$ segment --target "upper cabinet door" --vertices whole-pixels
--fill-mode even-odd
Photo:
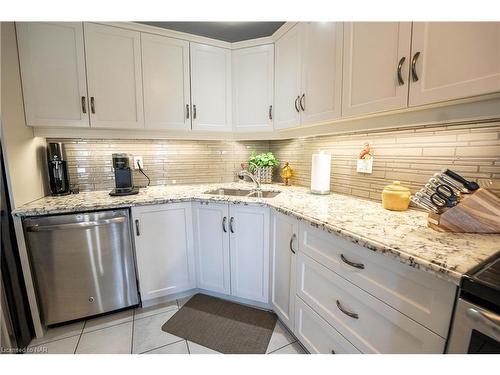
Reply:
[[[412,60],[415,72],[412,76],[409,101],[410,106],[414,106],[500,91],[500,22],[436,22],[422,23],[418,22],[413,24],[412,45]]]
[[[232,70],[233,74],[232,78],[233,92],[233,121],[235,130],[240,131],[273,131],[273,97],[274,75],[274,45],[270,44],[260,46],[240,49],[232,52]]]
[[[27,126],[56,126],[89,127],[89,122],[85,69],[83,28],[81,23],[60,22],[28,22],[26,23],[16,23],[20,65]]]
[[[297,24],[278,40],[275,44],[275,109],[274,126],[277,129],[290,128],[300,125],[300,110],[298,102],[300,98],[301,86],[301,51],[300,24]]]
[[[411,32],[411,22],[349,22],[344,24],[344,65],[342,116],[350,116],[406,108],[407,104],[409,77]]]
[[[142,47],[142,60],[144,95],[144,107],[145,127],[152,129],[166,129],[189,130],[191,126],[190,105],[189,49],[189,42],[150,34],[141,33]]]
[[[231,118],[231,50],[194,43],[190,43],[191,55],[191,71],[192,125],[193,130],[222,131],[231,131],[232,127]]]
[[[343,26],[341,22],[308,22],[301,25],[302,61],[302,89],[299,102],[301,113],[301,124],[308,124],[333,120],[341,117],[342,63]]]
[[[85,23],[85,37],[88,87],[92,127],[109,128],[144,128],[142,86],[140,33],[115,27]]]

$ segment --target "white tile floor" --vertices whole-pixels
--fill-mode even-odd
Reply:
[[[35,339],[30,343],[29,352],[40,354],[128,354],[133,353],[156,354],[219,354],[218,352],[203,346],[162,331],[161,327],[190,297],[145,308],[138,308],[84,321],[50,329],[42,339]],[[305,352],[289,331],[278,320],[267,349],[266,354],[301,354]]]

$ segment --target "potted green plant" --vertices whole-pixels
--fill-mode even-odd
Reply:
[[[273,169],[274,167],[280,165],[280,160],[276,159],[272,152],[269,152],[258,154],[254,151],[253,151],[250,158],[248,162],[248,168],[249,172],[253,173],[260,183],[272,183]]]

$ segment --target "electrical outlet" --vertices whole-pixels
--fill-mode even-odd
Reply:
[[[134,169],[139,169],[138,167],[138,163],[141,167],[142,168],[144,168],[143,159],[143,157],[141,156],[135,156],[133,157]]]

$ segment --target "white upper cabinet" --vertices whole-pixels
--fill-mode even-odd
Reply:
[[[233,98],[233,111],[232,116],[235,131],[269,131],[273,130],[273,96],[274,74],[274,44],[264,45],[236,50],[232,51],[232,76]]]
[[[408,95],[410,56],[411,32],[411,22],[346,22],[344,26],[344,47],[342,116],[350,116],[406,108]]]
[[[82,23],[60,22],[28,22],[26,23],[16,23],[20,65],[27,126],[48,126],[89,127],[89,121],[85,67],[83,30]]]
[[[412,81],[410,89],[409,105],[414,106],[500,91],[500,22],[431,22],[425,23],[417,22],[413,24],[412,45]]]
[[[297,24],[279,39],[275,44],[275,106],[274,127],[277,129],[290,128],[300,125],[300,110],[298,104],[300,98],[301,86],[301,51],[300,24]]]
[[[266,303],[268,302],[269,288],[269,207],[257,207],[237,205],[231,205],[229,210],[230,216],[229,222],[230,240],[231,278],[231,291],[233,296]]]
[[[115,27],[87,23],[84,25],[85,31],[85,38],[88,88],[90,103],[91,126],[101,128],[144,128],[141,65],[141,56],[140,33]]]
[[[339,22],[308,22],[301,24],[302,62],[302,90],[299,105],[301,112],[301,124],[309,124],[328,121],[340,118],[341,114],[342,65],[343,25]]]
[[[341,113],[342,65],[342,52],[343,34],[342,23],[328,22],[309,22],[297,24],[276,42],[275,79],[275,101],[276,105],[275,118],[275,129],[296,127],[302,124],[308,124],[333,120],[339,118]]]
[[[187,41],[149,34],[141,33],[142,47],[142,68],[144,92],[144,107],[145,127],[149,129],[180,130],[189,130],[191,126],[190,105],[189,45]]]
[[[194,227],[194,237],[196,260],[197,284],[199,288],[215,292],[227,294],[231,294],[229,239],[229,217],[227,204],[208,204],[195,202],[193,205]]]
[[[145,206],[131,208],[134,221],[134,235],[139,283],[142,301],[149,300],[192,289],[196,287],[196,281],[191,203],[178,203],[174,204]]]
[[[191,57],[191,82],[192,116],[192,130],[219,131],[231,131],[232,127],[231,116],[231,51],[227,49],[194,43],[190,43]]]

